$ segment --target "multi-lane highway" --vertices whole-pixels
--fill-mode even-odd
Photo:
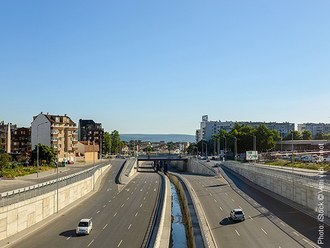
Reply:
[[[188,180],[195,192],[203,208],[216,243],[220,247],[260,247],[264,248],[271,247],[281,248],[301,247],[301,244],[296,241],[292,237],[282,230],[289,227],[285,220],[280,220],[279,224],[283,227],[281,228],[276,225],[268,218],[258,210],[259,203],[254,203],[248,201],[231,188],[227,181],[223,177],[217,178],[212,176],[198,175],[193,175],[189,174],[183,176]],[[235,208],[242,208],[246,216],[246,221],[235,223],[229,219],[229,212]],[[293,230],[293,235],[297,235],[297,239],[306,239],[301,241],[306,244],[306,247],[313,247],[312,243],[298,232]],[[276,200],[267,198],[268,201],[275,206],[283,207]],[[294,214],[286,217],[301,217],[300,215]],[[301,223],[311,220],[304,220],[298,219],[297,222]],[[259,197],[263,197],[259,191]]]
[[[68,247],[72,248],[77,247],[95,247],[99,248],[104,247],[140,247],[143,242],[151,220],[155,203],[160,190],[161,179],[158,173],[148,173],[153,171],[151,164],[144,165],[144,172],[140,172],[131,182],[124,187],[115,184],[115,178],[124,160],[113,160],[111,168],[107,176],[103,179],[100,190],[89,198],[46,225],[27,236],[12,243],[6,247],[25,248],[37,248]],[[93,224],[93,229],[90,235],[77,237],[75,234],[75,228],[81,218],[92,218]]]

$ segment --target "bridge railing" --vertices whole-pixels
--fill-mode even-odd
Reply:
[[[0,207],[2,207],[17,203],[25,200],[45,194],[55,190],[77,182],[85,179],[90,177],[94,175],[95,171],[109,164],[107,161],[102,163],[88,169],[66,176],[51,180],[41,183],[30,186],[25,187],[1,193],[0,196]]]

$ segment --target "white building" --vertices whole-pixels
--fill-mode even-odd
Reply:
[[[200,129],[196,129],[196,141],[198,142],[202,140],[210,141],[211,140],[213,135],[219,133],[221,129],[226,130],[224,131],[230,132],[234,127],[236,123],[237,123],[254,127],[257,127],[263,124],[267,127],[272,130],[276,130],[280,133],[282,137],[286,137],[290,132],[294,130],[294,123],[285,122],[281,123],[273,122],[252,122],[240,121],[236,122],[232,121],[208,121],[208,117],[209,116],[206,115],[202,116],[202,121],[200,124]]]
[[[306,130],[310,131],[312,133],[312,137],[315,138],[315,137],[318,133],[321,134],[326,134],[330,133],[330,124],[326,123],[305,123],[303,124],[298,124],[298,131],[301,132],[302,132]]]
[[[77,152],[76,142],[77,144],[77,128],[75,123],[66,115],[62,116],[58,115],[53,115],[40,113],[39,115],[33,117],[33,120],[31,124],[31,145],[32,151],[37,144],[42,144],[47,146],[52,147],[57,151],[59,161],[61,161],[65,158],[74,161],[76,150]]]

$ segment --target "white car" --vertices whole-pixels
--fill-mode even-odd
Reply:
[[[232,210],[231,210],[230,214],[230,218],[234,221],[244,221],[245,219],[245,215],[243,211],[241,210],[243,209],[234,209]]]
[[[90,233],[92,230],[92,220],[90,219],[81,219],[76,229],[76,235],[86,234],[90,234]]]

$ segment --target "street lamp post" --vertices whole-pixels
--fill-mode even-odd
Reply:
[[[46,124],[49,122],[44,122],[37,125],[37,176],[38,178],[39,163],[39,137],[38,130],[40,125]]]

